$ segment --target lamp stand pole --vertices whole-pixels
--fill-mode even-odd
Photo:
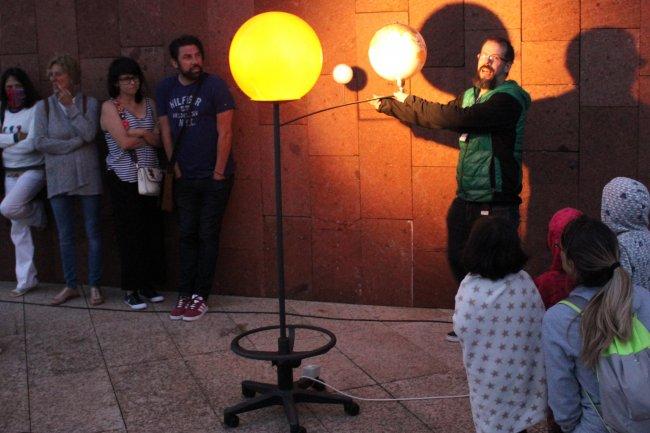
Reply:
[[[276,218],[276,261],[278,280],[279,322],[280,320],[280,336],[278,342],[279,353],[283,354],[287,354],[290,350],[286,333],[285,286],[284,256],[283,235],[282,188],[281,153],[280,120],[280,109],[279,102],[273,102],[274,147],[275,196]]]
[[[279,101],[273,104],[275,197],[276,209],[276,247],[278,280],[279,326],[268,326],[252,329],[235,337],[231,343],[231,350],[238,355],[251,359],[271,361],[277,370],[277,384],[272,384],[246,380],[242,381],[242,395],[248,399],[224,410],[224,424],[229,427],[236,427],[239,423],[238,414],[276,405],[282,405],[289,423],[291,433],[306,433],[306,429],[300,425],[296,405],[302,402],[316,404],[342,405],[346,414],[356,416],[359,412],[359,406],[350,397],[324,392],[324,386],[316,382],[301,379],[294,383],[293,370],[301,365],[302,360],[324,354],[336,345],[336,337],[332,332],[326,329],[310,325],[286,325],[284,257],[282,203],[280,115]],[[240,343],[247,336],[276,329],[280,330],[277,352],[271,351],[244,349]],[[328,338],[328,342],[315,349],[303,351],[294,350],[296,330],[308,330],[317,332]]]

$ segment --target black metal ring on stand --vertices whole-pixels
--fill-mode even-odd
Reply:
[[[285,325],[289,332],[290,346],[290,352],[286,354],[282,354],[277,351],[263,351],[244,349],[240,344],[241,339],[250,335],[281,328],[277,325],[257,328],[244,332],[233,339],[231,343],[231,350],[238,355],[251,359],[280,362],[297,361],[307,358],[314,357],[325,353],[335,346],[336,342],[336,336],[329,330],[319,327],[308,325]],[[295,337],[295,329],[305,329],[315,331],[327,335],[330,340],[325,344],[315,349],[306,351],[293,351],[293,344]]]

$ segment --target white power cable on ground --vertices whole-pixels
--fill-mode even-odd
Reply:
[[[313,378],[309,376],[302,375],[300,377],[320,384],[331,389],[337,393],[356,400],[365,401],[383,402],[396,401],[405,401],[428,400],[445,399],[464,398],[468,398],[470,394],[457,395],[437,396],[415,397],[391,398],[365,398],[352,395],[344,392],[318,379]]]

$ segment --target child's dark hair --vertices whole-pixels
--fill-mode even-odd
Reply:
[[[110,64],[107,79],[107,89],[109,94],[113,99],[120,95],[119,82],[119,77],[122,75],[131,75],[135,77],[139,80],[139,86],[135,96],[135,100],[138,104],[143,100],[144,94],[143,90],[146,85],[144,76],[138,63],[133,59],[129,57],[119,57]]]
[[[203,44],[196,36],[190,35],[185,34],[175,39],[170,43],[169,48],[169,52],[172,59],[178,60],[178,56],[180,47],[191,45],[195,45],[199,50],[202,56],[205,57],[204,52]]]
[[[528,258],[522,249],[521,244],[515,225],[501,217],[488,216],[478,219],[473,226],[463,252],[462,260],[467,272],[494,280],[500,279],[509,274],[519,272],[525,264]]]
[[[32,82],[26,72],[20,68],[16,67],[6,69],[0,78],[0,109],[4,112],[7,108],[7,104],[8,98],[5,87],[7,81],[10,77],[14,77],[23,87],[25,95],[24,104],[25,109],[33,106],[39,99],[38,94]]]

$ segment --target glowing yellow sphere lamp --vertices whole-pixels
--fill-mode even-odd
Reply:
[[[279,326],[266,326],[249,330],[237,336],[231,343],[231,350],[238,355],[251,359],[271,361],[277,371],[277,383],[262,383],[246,380],[240,386],[245,397],[255,397],[224,409],[224,425],[235,428],[239,422],[238,414],[274,405],[283,405],[292,433],[305,432],[305,428],[299,425],[296,403],[304,402],[342,405],[347,414],[355,415],[359,414],[359,405],[349,397],[342,395],[335,395],[318,388],[317,382],[307,381],[303,378],[293,381],[293,370],[299,366],[304,359],[321,355],[333,348],[337,339],[331,331],[311,325],[286,324],[283,231],[281,150],[280,129],[280,102],[299,99],[309,92],[319,78],[322,66],[322,48],[316,33],[306,22],[294,15],[282,12],[266,12],[253,17],[244,23],[235,34],[229,53],[231,72],[238,86],[254,101],[273,102],[274,158],[276,228],[276,260],[278,284]],[[239,343],[251,335],[276,329],[280,331],[277,351],[260,351],[245,348]],[[329,340],[326,344],[311,350],[294,351],[294,341],[296,330],[307,330],[320,333]]]
[[[252,100],[272,102],[296,100],[304,96],[314,86],[321,72],[323,55],[320,41],[314,30],[301,18],[285,12],[267,12],[252,17],[239,28],[234,37],[230,47],[229,57],[231,72],[237,84]]]
[[[403,84],[405,79],[409,78],[421,70],[425,63],[427,54],[426,44],[420,33],[405,24],[395,23],[383,27],[376,32],[370,42],[368,54],[371,65],[377,74],[387,80],[396,82],[402,92]]]

